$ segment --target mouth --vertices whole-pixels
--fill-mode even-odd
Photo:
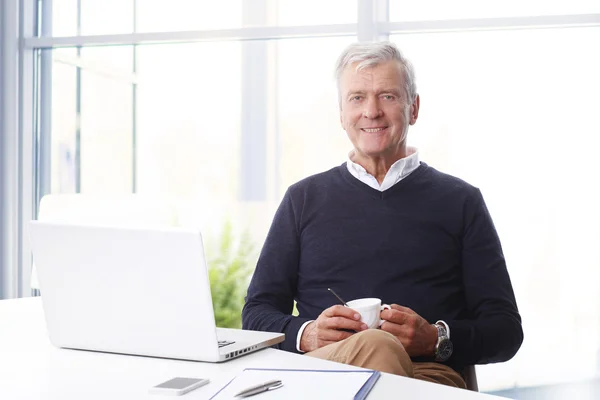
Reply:
[[[378,133],[386,129],[388,127],[386,126],[384,127],[366,128],[361,128],[361,132],[362,131],[366,133]]]

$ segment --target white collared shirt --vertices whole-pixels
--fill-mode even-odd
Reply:
[[[351,151],[348,156],[347,168],[354,177],[373,188],[380,191],[384,191],[390,188],[416,170],[420,164],[418,151],[415,147],[407,146],[407,156],[395,162],[388,171],[381,185],[379,183],[375,177],[367,172],[365,168],[351,160],[354,151]]]
[[[392,164],[385,177],[381,185],[374,176],[368,173],[365,168],[351,160],[354,151],[351,151],[348,155],[347,167],[350,173],[359,180],[373,188],[382,192],[390,188],[416,170],[420,164],[418,150],[414,147],[408,146],[407,151],[408,155]],[[300,345],[301,337],[305,328],[311,321],[307,321],[299,329],[297,337],[297,350],[301,352]]]

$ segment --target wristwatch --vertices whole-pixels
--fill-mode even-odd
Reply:
[[[435,348],[435,361],[442,362],[447,361],[451,355],[453,351],[453,345],[450,340],[449,335],[445,326],[438,322],[439,323],[434,324],[438,331],[438,337],[437,342]]]

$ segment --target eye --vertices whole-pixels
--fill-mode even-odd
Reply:
[[[362,99],[362,96],[358,95],[354,95],[356,96],[352,96],[350,100],[354,102],[359,101]]]
[[[387,94],[389,95],[384,95],[382,96],[384,100],[394,100],[395,98],[395,96],[391,95]]]

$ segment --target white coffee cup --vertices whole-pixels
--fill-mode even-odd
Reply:
[[[349,307],[358,312],[361,316],[361,322],[365,323],[370,329],[379,328],[385,321],[380,319],[380,312],[386,309],[391,309],[390,305],[384,304],[382,306],[381,300],[377,298],[363,298],[350,301],[346,303]]]

